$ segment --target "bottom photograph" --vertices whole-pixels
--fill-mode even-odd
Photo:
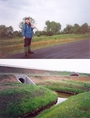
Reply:
[[[90,118],[90,60],[78,60],[80,59],[74,60],[67,60],[57,60],[59,59],[41,60],[22,60],[18,59],[16,60],[12,59],[3,60],[1,58],[0,63],[0,118]]]

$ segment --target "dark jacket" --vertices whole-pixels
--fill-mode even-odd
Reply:
[[[23,23],[22,30],[22,36],[25,36],[27,38],[31,38],[32,36],[32,29],[30,23],[29,25],[25,23],[24,25]]]

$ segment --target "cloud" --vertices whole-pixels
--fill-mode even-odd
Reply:
[[[89,4],[90,6],[90,1],[88,0],[68,0],[49,0],[17,0],[0,0],[0,24],[11,25],[15,28],[13,29],[19,29],[18,26],[18,25],[25,16],[30,16],[34,18],[37,24],[37,27],[42,30],[43,29],[45,25],[45,21],[47,21],[47,20],[59,22],[62,26],[63,28],[67,25],[65,24],[69,24],[73,25],[75,23],[79,23],[77,24],[81,25],[86,22],[90,25],[89,13],[90,9]]]

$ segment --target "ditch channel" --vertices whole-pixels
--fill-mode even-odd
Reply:
[[[63,102],[73,95],[73,94],[64,93],[60,92],[56,92],[58,96],[57,103],[54,105],[57,105]]]

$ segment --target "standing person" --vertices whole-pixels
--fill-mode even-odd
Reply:
[[[32,52],[30,48],[31,42],[32,37],[33,29],[31,26],[31,24],[29,18],[27,18],[26,17],[25,22],[23,25],[22,30],[22,34],[24,41],[24,45],[25,55],[27,58],[28,54],[33,54],[35,52]]]

